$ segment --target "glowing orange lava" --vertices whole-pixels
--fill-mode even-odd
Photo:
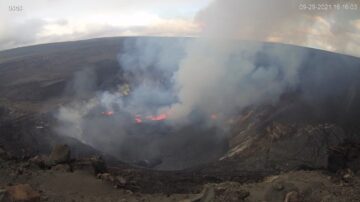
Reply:
[[[166,119],[167,118],[167,114],[163,113],[164,114],[154,115],[156,116],[151,116],[145,117],[149,120],[156,121],[161,121]]]
[[[107,116],[111,116],[115,113],[112,111],[105,111],[107,112],[102,112],[103,115]]]
[[[135,121],[137,124],[142,123],[142,119],[140,115],[135,115]]]
[[[144,118],[147,120],[152,121],[163,121],[167,119],[168,115],[166,113],[162,113],[162,114],[152,116],[148,116]],[[135,115],[135,122],[138,123],[138,124],[143,122],[143,118],[139,115]]]

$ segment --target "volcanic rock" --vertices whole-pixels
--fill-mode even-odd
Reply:
[[[300,124],[272,123],[272,126],[266,128],[262,131],[261,129],[255,130],[243,131],[229,141],[241,137],[243,141],[233,146],[226,155],[220,159],[229,159],[228,163],[237,162],[238,166],[233,168],[240,168],[246,170],[276,170],[287,171],[297,169],[327,169],[336,172],[336,170],[345,168],[349,163],[348,150],[341,152],[329,152],[331,149],[343,144],[350,137],[343,128],[335,124]],[[355,156],[353,162],[357,162]],[[222,163],[228,162],[224,160]],[[356,168],[356,165],[351,166]]]
[[[138,161],[134,163],[136,165],[142,167],[149,168],[153,168],[162,163],[162,159],[160,158],[153,158],[151,159],[147,159]]]
[[[107,167],[105,162],[103,158],[99,156],[95,156],[88,158],[78,159],[74,162],[72,164],[72,169],[75,170],[80,170],[88,172],[95,175],[103,173],[107,173]]]
[[[28,184],[19,184],[17,185],[8,187],[6,190],[6,196],[5,196],[3,201],[5,202],[9,201],[14,202],[39,202],[40,200],[40,193],[32,189],[30,185]]]
[[[0,147],[0,158],[3,159],[7,157],[5,156],[7,156],[5,151]]]
[[[215,191],[213,186],[211,185],[205,185],[203,189],[200,193],[195,195],[192,197],[188,199],[183,200],[180,202],[213,202],[215,199]]]
[[[302,200],[300,198],[299,193],[295,191],[292,191],[286,194],[284,202],[301,202]]]
[[[352,170],[350,169],[342,169],[344,170],[339,170],[337,173],[337,174],[343,182],[347,183],[351,183],[354,177],[354,174]]]
[[[274,189],[275,190],[280,191],[284,189],[284,187],[281,183],[275,182],[272,184],[272,186]]]
[[[8,160],[10,157],[11,156],[7,153],[9,152],[7,152],[2,148],[0,146],[0,159],[4,160]]]
[[[29,163],[32,165],[34,165],[42,169],[44,169],[48,167],[49,158],[47,156],[43,155],[37,155],[33,157],[34,158],[29,159]]]
[[[265,200],[270,202],[283,201],[286,196],[287,193],[295,191],[298,191],[298,189],[295,185],[291,183],[279,182],[274,182],[265,192]]]
[[[102,174],[98,174],[97,177],[102,180],[105,181],[114,182],[115,180],[115,178],[109,173],[100,173]]]
[[[277,163],[284,164],[286,161],[286,167],[293,168],[297,166],[304,166],[314,168],[324,168],[328,167],[328,158],[329,160],[328,152],[328,148],[342,143],[346,137],[345,132],[340,128],[336,126],[327,124],[321,124],[316,126],[309,126],[299,127],[295,133],[293,133],[291,138],[285,138],[274,143],[271,147],[269,151],[268,156],[269,161],[275,164]]]
[[[94,174],[102,173],[107,172],[107,169],[106,164],[104,160],[101,156],[94,156],[90,158],[91,164],[93,168],[94,172]]]
[[[116,176],[116,178],[115,178],[117,183],[120,187],[123,186],[125,186],[127,182],[127,181],[124,177],[120,176]]]
[[[6,189],[0,189],[0,202],[3,202],[6,196]]]
[[[329,160],[328,169],[333,172],[347,168],[349,168],[354,171],[356,172],[356,171],[360,170],[360,144],[355,142],[345,142],[344,144],[336,145],[338,146],[333,146],[329,148]]]
[[[55,171],[66,172],[71,172],[72,170],[70,165],[66,164],[58,164],[54,166],[51,168],[51,169]]]
[[[70,149],[67,145],[63,144],[59,144],[61,145],[55,145],[55,146],[52,151],[49,157],[49,163],[53,165],[61,163],[68,163],[70,160]]]
[[[246,199],[250,194],[250,192],[242,188],[240,183],[234,182],[223,182],[225,183],[215,184],[215,201],[235,201],[242,201]]]

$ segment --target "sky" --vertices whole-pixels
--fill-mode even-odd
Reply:
[[[267,41],[291,44],[315,48],[352,55],[360,57],[360,0],[270,0],[264,1],[256,0],[252,1],[238,0],[120,0],[0,0],[0,50],[45,43],[115,36],[183,36],[218,37],[214,33],[218,33],[227,28],[226,24],[231,24],[234,30],[230,30],[231,35],[225,37],[249,40]],[[314,9],[304,9],[303,5],[311,5],[315,2],[328,10]],[[9,6],[20,6],[22,11],[11,11]],[[335,9],[334,4],[341,5],[340,9]],[[346,8],[344,4],[351,6]],[[220,36],[224,36],[222,32]]]

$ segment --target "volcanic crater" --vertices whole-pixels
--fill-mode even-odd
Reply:
[[[248,105],[230,111],[204,110],[203,106],[196,106],[183,122],[173,122],[171,105],[181,102],[177,96],[177,89],[173,82],[179,65],[185,56],[185,44],[194,39],[180,38],[152,38],[124,37],[120,38],[108,38],[40,45],[14,49],[0,52],[0,142],[1,148],[12,155],[16,162],[26,161],[36,155],[49,154],[56,144],[67,144],[71,150],[71,159],[81,159],[95,155],[104,158],[112,175],[124,175],[127,181],[133,179],[136,183],[126,188],[138,193],[152,193],[179,194],[199,192],[204,184],[227,182],[247,183],[258,182],[266,177],[284,172],[301,170],[299,175],[307,176],[306,171],[335,173],[349,168],[352,173],[358,173],[360,168],[359,132],[360,98],[359,93],[360,59],[353,57],[323,51],[280,44],[262,43],[260,51],[253,55],[256,68],[268,70],[274,65],[282,66],[281,60],[272,54],[278,50],[302,55],[296,86],[286,87],[277,98],[268,102],[252,102]],[[165,61],[158,58],[164,52],[169,54]],[[285,77],[286,72],[278,72],[276,79]],[[209,98],[205,97],[201,101],[212,106]],[[222,97],[223,103],[229,104],[227,97]],[[219,90],[215,84],[215,94]],[[268,201],[277,201],[274,197]],[[254,194],[250,191],[250,199]]]

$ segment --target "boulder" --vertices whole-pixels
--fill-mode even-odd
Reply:
[[[116,176],[116,178],[115,178],[118,186],[119,185],[121,187],[125,186],[127,184],[127,180],[123,177],[121,176]]]
[[[233,182],[223,182],[225,183],[217,184],[215,186],[215,201],[226,201],[233,202],[244,201],[250,194],[250,192],[246,190],[243,189],[239,183]]]
[[[298,188],[292,183],[283,182],[277,181],[279,182],[274,182],[269,186],[266,188],[264,197],[265,201],[270,202],[277,202],[284,201],[284,198],[285,200],[287,194],[293,192],[298,192]]]
[[[215,199],[215,191],[213,186],[207,186],[206,184],[201,192],[201,193],[195,195],[189,198],[190,199],[181,200],[181,202],[213,202]]]
[[[49,163],[53,165],[55,165],[61,163],[68,163],[70,160],[70,155],[71,155],[69,146],[65,144],[58,144],[60,145],[55,145],[49,157]]]
[[[102,174],[98,174],[97,177],[102,180],[104,181],[113,182],[115,181],[115,178],[109,173],[100,173]]]
[[[90,158],[91,164],[94,170],[94,174],[102,173],[107,172],[107,169],[106,164],[102,157],[100,156],[94,156]]]
[[[3,202],[5,200],[6,194],[6,189],[0,189],[0,202]]]
[[[60,164],[53,166],[51,169],[51,170],[63,172],[71,172],[72,170],[70,165],[66,164]]]
[[[0,146],[0,159],[5,160],[6,160],[10,159],[10,155],[7,153],[9,152],[7,152],[2,148]]]
[[[93,156],[95,157],[80,159],[77,160],[72,164],[73,170],[79,170],[86,171],[88,172],[96,175],[100,173],[106,173],[107,171],[107,167],[105,162],[102,158],[98,156]]]
[[[300,202],[302,201],[298,192],[294,191],[292,191],[286,194],[284,202]]]
[[[16,202],[39,202],[40,200],[40,193],[32,189],[30,185],[26,184],[19,184],[17,185],[11,186],[6,189],[6,193],[5,196],[2,201],[7,202],[7,201]]]
[[[37,155],[32,158],[30,159],[29,160],[30,165],[34,165],[42,169],[44,169],[48,167],[49,158],[47,156],[43,155]]]

